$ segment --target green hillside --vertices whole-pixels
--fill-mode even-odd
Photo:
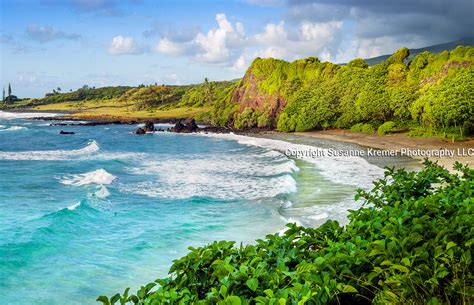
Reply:
[[[472,131],[474,116],[474,87],[473,76],[474,48],[460,46],[451,51],[444,51],[438,54],[422,52],[409,61],[409,49],[402,48],[386,60],[371,67],[363,59],[355,59],[346,65],[339,65],[327,62],[322,62],[313,57],[292,62],[287,62],[282,60],[257,58],[248,69],[244,77],[227,96],[225,100],[216,101],[211,117],[220,124],[232,124],[239,128],[272,126],[286,132],[331,128],[351,128],[357,131],[368,131],[377,130],[382,124],[390,122],[382,128],[381,133],[390,132],[383,129],[389,127],[401,129],[409,127],[420,128],[427,132],[457,134],[461,137]]]

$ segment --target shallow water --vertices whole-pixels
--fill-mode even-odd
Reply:
[[[278,135],[273,140],[232,135],[184,135],[161,133],[139,136],[129,133],[138,126],[125,125],[66,127],[52,127],[43,121],[26,120],[28,116],[0,113],[0,298],[4,304],[96,304],[95,299],[100,293],[110,295],[131,285],[134,290],[142,284],[165,276],[172,260],[185,254],[188,246],[196,246],[220,239],[250,242],[267,234],[282,231],[288,221],[316,227],[330,218],[345,222],[348,209],[357,208],[359,204],[352,200],[356,187],[369,188],[372,180],[382,176],[381,166],[395,162],[399,165],[412,164],[407,160],[368,160],[361,158],[290,159],[284,153],[287,148],[303,149],[310,145],[324,149],[341,143]],[[76,135],[59,135],[59,130],[74,131]]]

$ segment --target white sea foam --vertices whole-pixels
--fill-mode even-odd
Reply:
[[[76,209],[77,208],[81,205],[81,202],[78,202],[74,204],[67,207],[67,209],[71,211]]]
[[[6,128],[6,126],[4,125],[0,125],[0,129]]]
[[[31,118],[42,117],[51,117],[58,116],[61,114],[54,113],[50,113],[30,112],[32,113],[24,112],[10,112],[0,111],[0,119],[12,120],[15,119]]]
[[[102,185],[99,190],[94,193],[96,197],[104,199],[111,195],[110,194],[109,190],[103,185]]]
[[[60,182],[67,185],[82,186],[91,184],[102,185],[108,185],[112,183],[117,177],[109,173],[103,169],[99,169],[94,171],[82,174],[74,175],[65,178]],[[105,195],[109,192],[105,189],[99,191],[99,195]]]
[[[8,152],[0,152],[0,159],[7,160],[68,160],[72,158],[77,158],[88,155],[92,154],[100,150],[99,145],[94,141],[90,141],[88,145],[82,148],[73,150],[56,150],[34,151]]]
[[[1,127],[6,129],[0,129],[0,132],[15,131],[23,130],[27,130],[28,129],[27,127],[19,126],[12,126],[8,128],[4,128],[6,127],[4,125],[0,125],[4,127]]]
[[[269,198],[288,193],[296,192],[297,188],[296,182],[292,176],[292,173],[299,170],[294,161],[287,158],[280,153],[264,156],[268,149],[258,149],[252,153],[248,152],[237,153],[222,155],[193,155],[186,159],[179,158],[163,158],[162,160],[144,161],[140,167],[129,169],[133,174],[153,176],[153,178],[136,184],[120,186],[122,191],[144,195],[151,197],[174,198],[181,199],[195,196],[210,197],[218,199],[251,199]]]
[[[324,157],[313,158],[311,157],[301,157],[300,159],[314,164],[323,176],[333,182],[343,184],[366,188],[370,188],[373,181],[383,176],[383,169],[375,165],[371,164],[366,160],[360,157],[336,157],[330,156],[326,153]],[[295,144],[278,140],[237,135],[233,134],[208,134],[208,136],[237,141],[241,144],[267,148],[284,153],[288,150],[293,150],[304,151],[318,149],[326,151],[326,149],[318,148],[314,146],[299,144]]]

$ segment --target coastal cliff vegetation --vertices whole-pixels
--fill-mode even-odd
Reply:
[[[55,89],[44,98],[22,100],[16,103],[3,103],[3,108],[33,107],[42,110],[69,110],[78,111],[77,116],[97,116],[164,118],[181,118],[194,117],[198,120],[212,124],[240,129],[251,128],[274,128],[286,132],[339,128],[350,129],[354,131],[387,133],[408,131],[412,136],[429,136],[440,135],[451,138],[462,138],[474,132],[474,64],[474,48],[470,46],[459,46],[452,50],[433,54],[426,51],[411,57],[408,48],[400,49],[386,59],[372,66],[360,58],[355,59],[346,64],[335,64],[312,57],[291,62],[275,59],[255,59],[241,80],[215,82],[206,80],[201,84],[181,86],[154,85],[141,85],[137,87],[116,87],[92,88],[85,86],[75,91],[62,93]]]
[[[457,47],[456,49],[436,54],[425,52],[419,54],[411,61],[407,61],[409,50],[403,47],[385,61],[369,67],[363,59],[356,59],[345,65],[339,65],[327,62],[320,62],[316,57],[290,62],[272,59],[256,59],[248,69],[246,75],[237,85],[228,103],[231,108],[234,102],[239,108],[234,115],[221,119],[235,122],[236,127],[257,127],[261,121],[267,122],[281,131],[289,132],[331,128],[349,128],[361,126],[367,132],[375,131],[385,123],[390,122],[391,130],[384,126],[382,134],[393,130],[417,127],[435,132],[455,133],[461,136],[471,133],[474,120],[474,88],[473,75],[474,49],[470,47]]]
[[[133,295],[127,287],[124,293],[110,297],[100,296],[97,300],[106,305],[113,304],[298,304],[470,304],[474,301],[473,273],[474,267],[472,257],[474,242],[474,170],[456,163],[456,175],[435,164],[425,161],[425,168],[417,173],[404,170],[387,169],[384,178],[374,182],[374,188],[370,191],[359,191],[355,198],[364,202],[360,209],[349,212],[349,222],[344,226],[330,220],[318,228],[301,227],[290,223],[285,233],[269,235],[251,245],[237,245],[231,241],[217,241],[199,248],[190,248],[187,255],[174,261],[167,278],[144,285]]]

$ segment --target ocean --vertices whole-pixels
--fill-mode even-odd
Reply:
[[[268,234],[284,231],[286,223],[293,222],[307,226],[318,226],[330,218],[345,223],[348,210],[357,208],[362,203],[352,200],[357,188],[370,189],[373,180],[383,176],[383,165],[415,166],[411,159],[389,158],[365,158],[357,156],[303,155],[288,158],[288,151],[302,151],[316,148],[325,151],[344,147],[361,148],[354,145],[287,135],[275,134],[254,137],[229,134],[178,134],[163,132],[138,136],[132,133],[139,125],[67,126],[50,126],[51,122],[26,119],[37,114],[0,112],[0,299],[2,304],[98,304],[95,300],[99,294],[111,295],[131,286],[134,291],[141,285],[165,276],[173,260],[185,254],[188,246],[198,246],[221,239],[249,243]],[[72,131],[75,135],[59,135],[59,130]]]

